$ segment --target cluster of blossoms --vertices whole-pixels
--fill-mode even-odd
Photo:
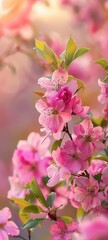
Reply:
[[[41,41],[36,41],[36,47],[40,54],[46,57],[53,66],[52,74],[48,75],[47,77],[43,77],[38,80],[40,87],[45,89],[45,93],[39,91],[38,95],[43,97],[36,102],[36,109],[40,112],[39,123],[43,126],[42,131],[46,131],[46,135],[42,137],[37,133],[33,132],[28,136],[27,140],[20,140],[12,157],[13,167],[13,176],[9,177],[9,181],[11,187],[8,193],[8,198],[10,198],[16,203],[19,208],[19,215],[23,223],[23,228],[29,232],[29,240],[31,239],[30,233],[32,229],[44,220],[56,221],[50,228],[51,240],[91,240],[108,239],[108,220],[107,216],[108,212],[108,128],[108,122],[106,116],[102,118],[100,122],[93,117],[88,106],[83,106],[82,101],[78,94],[82,86],[80,81],[68,73],[69,66],[75,56],[81,55],[82,48],[76,52],[76,47],[74,42],[70,36],[67,46],[65,58],[61,61],[51,49]],[[58,208],[62,208],[70,202],[76,214],[74,221],[70,216],[63,216],[58,214]],[[12,227],[17,228],[9,232],[7,226],[7,221],[10,217],[10,214],[5,220],[0,223],[0,232],[5,231],[3,234],[18,235],[19,231],[16,226],[10,221]],[[107,92],[107,83],[98,81],[102,88],[99,100],[103,103],[107,104],[108,99]],[[50,142],[50,138],[54,139],[51,149],[51,154],[48,150]],[[4,235],[1,239],[8,240]],[[1,211],[1,220],[2,218],[2,210]]]

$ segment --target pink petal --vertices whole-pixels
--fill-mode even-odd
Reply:
[[[53,88],[53,85],[51,79],[43,77],[38,80],[38,84],[42,87],[48,89],[48,90]]]
[[[0,229],[0,240],[9,240],[8,236],[6,232],[4,230]]]
[[[8,235],[16,236],[19,235],[19,230],[16,224],[12,221],[8,221],[4,227],[5,230],[7,231]]]
[[[1,210],[0,211],[0,224],[3,224],[7,222],[9,218],[10,220],[11,216],[11,212],[9,208],[7,207],[6,207]]]

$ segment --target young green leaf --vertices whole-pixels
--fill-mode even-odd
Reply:
[[[102,66],[103,68],[104,66],[104,70],[108,65],[108,61],[103,58],[101,59],[99,59],[95,62],[98,64]]]
[[[73,54],[75,53],[77,46],[76,48],[76,44],[70,35],[68,42],[67,43],[66,49],[65,60],[66,67],[70,67],[69,66],[73,59]]]
[[[79,57],[83,55],[84,54],[90,50],[87,48],[81,48],[79,49],[75,52],[75,53],[73,57],[73,61],[74,60]]]
[[[36,39],[35,42],[36,49],[38,54],[46,60],[51,64],[57,67],[58,68],[60,68],[60,65],[61,63],[59,59],[53,50],[50,48],[48,46],[44,41],[40,41]]]
[[[62,216],[61,219],[67,224],[71,223],[73,220],[70,216]]]
[[[56,140],[53,144],[51,149],[51,153],[54,149],[55,150],[59,147],[61,146],[62,139],[58,140]]]
[[[23,225],[23,229],[30,229],[34,228],[40,223],[44,220],[44,218],[40,218],[38,219],[30,220]]]
[[[31,188],[31,189],[33,193],[41,204],[47,208],[48,208],[46,201],[42,193],[36,180],[34,179],[33,179],[30,184]]]
[[[56,197],[56,193],[55,192],[51,192],[48,197],[46,201],[48,206],[52,208],[54,201]]]
[[[23,208],[27,206],[32,205],[30,203],[25,200],[21,198],[12,198],[10,199],[16,203],[14,204],[16,204],[21,208]]]
[[[84,211],[82,207],[80,206],[77,210],[77,218],[79,222],[80,222],[84,214]]]
[[[33,213],[37,214],[44,211],[43,210],[43,209],[37,205],[32,205],[25,207],[22,209],[22,213]]]

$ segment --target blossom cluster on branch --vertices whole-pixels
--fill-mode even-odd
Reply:
[[[65,49],[59,58],[56,54],[44,41],[35,40],[35,48],[38,54],[47,61],[50,71],[49,76],[38,79],[38,83],[43,90],[36,93],[40,99],[36,103],[36,108],[40,114],[39,117],[39,122],[42,126],[41,131],[45,131],[45,136],[41,137],[38,133],[33,132],[28,136],[27,140],[20,140],[12,157],[13,167],[13,176],[9,177],[10,189],[7,196],[15,203],[19,210],[19,216],[23,224],[23,229],[27,229],[28,233],[28,239],[31,239],[31,230],[44,221],[52,221],[52,225],[50,229],[51,236],[50,240],[91,240],[108,239],[108,220],[107,216],[108,212],[108,78],[106,77],[102,82],[100,79],[98,83],[101,88],[101,92],[98,99],[105,106],[101,117],[95,118],[92,113],[89,106],[84,106],[79,93],[83,91],[84,85],[82,81],[68,74],[69,65],[76,59],[88,51],[87,47],[78,49],[72,37],[70,36]],[[3,240],[7,240],[9,235],[18,235],[19,231],[14,223],[7,220],[11,217],[7,215],[8,208],[0,211],[0,233]],[[72,208],[69,216],[62,216],[62,210],[70,201]],[[96,62],[103,66],[107,75],[108,69],[108,63],[105,59],[101,59]],[[74,208],[75,216],[73,220],[71,212]],[[11,230],[9,231],[7,225],[11,224]],[[5,220],[1,219],[4,211]],[[19,236],[19,238],[24,238]]]

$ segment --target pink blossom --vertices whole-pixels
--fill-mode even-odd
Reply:
[[[87,115],[90,110],[90,107],[84,106],[86,107],[82,106],[82,103],[81,98],[80,98],[77,96],[73,96],[71,101],[70,104],[70,105],[72,109],[72,114],[79,115],[77,116],[85,117],[89,115]]]
[[[14,165],[14,176],[16,176],[18,177],[22,187],[22,184],[24,184],[28,183],[34,177],[36,177],[37,181],[40,183],[42,179],[42,177],[46,175],[46,169],[48,165],[49,159],[50,161],[50,156],[48,151],[47,148],[49,144],[49,139],[48,139],[42,144],[41,142],[43,138],[38,134],[34,133],[32,133],[28,136],[27,140],[19,141],[17,148],[14,153],[13,156],[12,160]]]
[[[92,160],[88,169],[87,170],[88,173],[93,175],[93,176],[98,174],[101,173],[102,173],[102,171],[105,167],[107,164],[108,163],[102,160],[97,160],[99,159],[95,160]]]
[[[70,173],[71,171],[71,174],[73,174],[87,167],[87,161],[85,161],[86,159],[85,155],[82,154],[78,149],[76,145],[73,140],[67,140],[69,141],[65,142],[64,146],[61,148],[60,149],[58,153],[58,160],[61,166],[65,167]]]
[[[93,127],[93,125],[91,121],[87,119],[84,119],[80,124],[76,124],[74,127],[74,132],[76,136],[75,142],[79,149],[82,153],[89,157],[90,156],[93,154],[94,154],[95,150],[101,150],[103,149],[103,145],[102,141],[103,135],[102,128],[100,126],[96,127]]]
[[[10,198],[24,198],[27,192],[26,188],[25,190],[22,183],[21,182],[20,178],[18,176],[12,175],[14,176],[9,177],[8,181],[9,179],[10,189],[8,192],[7,197]]]
[[[71,109],[67,104],[66,107],[62,99],[61,100],[51,99],[53,100],[49,103],[46,102],[41,99],[37,101],[36,106],[37,110],[41,113],[39,119],[39,123],[42,124],[43,127],[50,130],[53,133],[61,132],[62,131],[65,124],[65,123],[70,121],[71,119]]]
[[[55,70],[52,75],[50,78],[50,76],[46,78],[43,77],[38,80],[38,84],[43,88],[46,88],[47,91],[46,91],[44,96],[47,97],[51,97],[56,95],[59,90],[63,87],[64,87],[68,88],[71,93],[71,95],[76,92],[77,88],[78,88],[76,80],[73,80],[67,83],[68,77],[68,72],[63,69],[59,69],[61,70]]]
[[[86,212],[93,208],[95,208],[97,206],[101,205],[101,200],[99,198],[99,193],[98,195],[99,187],[98,181],[95,180],[92,176],[91,174],[89,178],[89,179],[86,177],[81,176],[76,179],[75,182],[76,186],[74,190],[74,197],[75,201],[79,202],[79,204],[80,202],[83,208]]]
[[[11,216],[11,213],[9,208],[7,207],[6,207],[1,210],[0,211],[0,239],[3,240],[9,240],[8,234],[9,235],[14,236],[18,236],[19,234],[19,230],[17,226],[14,222],[10,220]]]
[[[90,218],[83,220],[80,224],[79,228],[81,232],[81,235],[79,239],[86,240],[101,240],[99,239],[107,240],[108,238],[108,218],[104,216],[100,215],[102,216],[98,216],[92,219]],[[82,235],[82,239],[81,237]]]
[[[47,185],[50,187],[52,187],[59,183],[62,180],[68,180],[70,176],[70,173],[67,168],[66,168],[60,164],[58,160],[60,159],[58,159],[59,153],[58,155],[59,149],[59,147],[57,150],[52,152],[52,155],[54,162],[50,164],[50,165],[47,169],[48,177],[50,178]]]
[[[52,236],[51,236],[50,240],[68,240],[72,239],[72,233],[76,231],[77,229],[77,223],[75,222],[69,223],[71,224],[66,225],[64,221],[60,219],[58,219],[56,223],[51,226],[50,231],[50,232]]]
[[[103,104],[108,104],[108,83],[103,83],[105,82],[100,81],[100,78],[98,81],[98,84],[101,88],[101,93],[98,97],[99,102]]]

